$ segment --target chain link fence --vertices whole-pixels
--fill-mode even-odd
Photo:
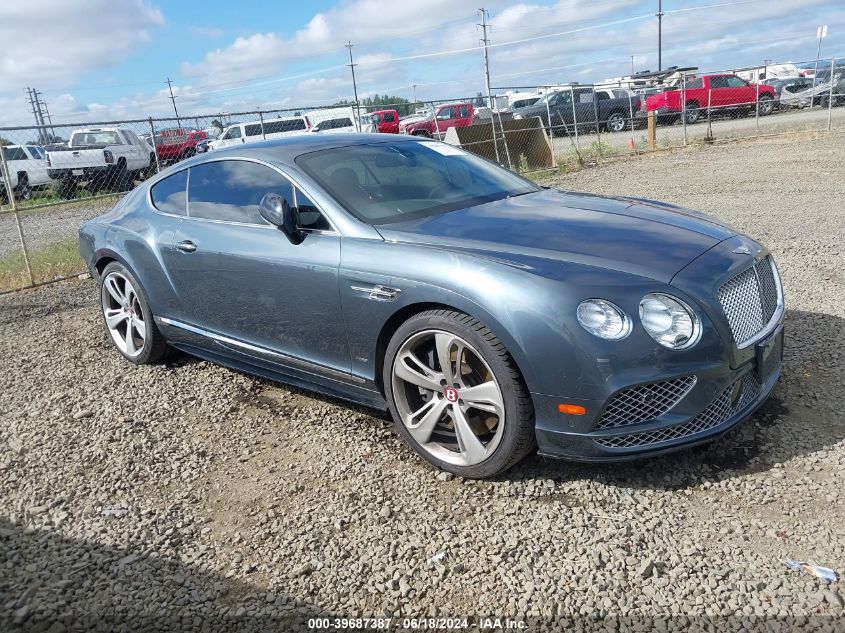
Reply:
[[[0,293],[85,272],[76,247],[78,226],[110,208],[119,197],[170,164],[216,149],[300,134],[354,132],[399,133],[431,138],[454,144],[525,175],[552,170],[572,170],[606,159],[695,144],[790,133],[845,130],[845,73],[845,60],[819,60],[811,76],[783,75],[783,65],[767,64],[752,68],[714,70],[680,69],[657,80],[636,76],[594,84],[554,84],[532,88],[498,89],[491,101],[480,96],[368,106],[351,104],[220,113],[206,115],[0,128]]]

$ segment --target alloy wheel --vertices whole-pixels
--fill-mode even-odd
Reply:
[[[103,279],[101,294],[103,312],[107,328],[115,344],[122,353],[131,358],[136,357],[143,352],[147,334],[147,327],[137,291],[126,276],[118,272],[111,272]]]
[[[457,466],[472,466],[483,462],[493,454],[501,442],[505,423],[505,409],[501,388],[488,364],[476,349],[466,341],[452,333],[442,330],[426,330],[415,334],[406,340],[396,354],[391,373],[394,398],[401,421],[413,439],[427,452],[441,461]]]
[[[621,132],[625,127],[625,120],[623,116],[619,113],[615,113],[610,116],[607,124],[609,131],[614,132]]]

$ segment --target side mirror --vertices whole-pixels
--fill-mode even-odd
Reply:
[[[291,207],[285,198],[278,194],[274,193],[268,193],[262,199],[259,205],[259,213],[266,221],[280,229],[286,236],[292,244],[297,245],[303,241],[303,235],[300,229],[299,215],[297,209]]]

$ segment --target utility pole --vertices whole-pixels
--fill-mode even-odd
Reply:
[[[38,97],[40,93],[35,89],[27,87],[26,89],[29,97],[30,103],[38,131],[39,142],[42,144],[46,144],[47,135],[44,126],[44,120],[41,108],[41,103]]]
[[[181,123],[178,112],[175,100],[175,97],[172,90],[172,85],[169,76],[166,81],[169,88],[170,96],[171,100],[173,104],[174,110],[177,120],[178,127],[182,128],[181,127]]]
[[[53,127],[52,122],[51,116],[49,112],[48,105],[46,101],[41,102],[44,107],[44,113],[47,118],[47,122],[50,127],[51,137],[56,137],[55,136],[55,131]],[[49,142],[55,142],[50,137]]]
[[[485,84],[489,107],[491,111],[491,116],[494,109],[494,104],[491,92],[490,81],[488,48],[489,40],[487,37],[487,25],[486,21],[487,11],[483,7],[478,10],[481,16],[482,22],[479,26],[481,26],[483,31],[483,37],[481,41],[483,45],[484,51],[485,79]]]
[[[631,73],[632,77],[635,73],[634,70],[634,55],[632,55],[630,56],[631,62]]]
[[[656,14],[658,19],[658,71],[662,71],[662,18],[664,14],[662,11],[662,0],[658,0],[658,13]]]
[[[416,84],[414,84],[412,85],[413,91],[413,96],[414,108],[416,111]]]
[[[811,93],[811,99],[810,108],[814,105],[815,100],[814,93],[816,82],[816,78],[820,53],[820,50],[822,39],[826,37],[827,33],[827,24],[817,27],[817,52],[815,62],[813,81]],[[833,68],[831,68],[830,80],[833,81]]]
[[[356,65],[353,60],[352,50],[353,44],[349,40],[345,47],[348,47],[350,63],[347,65],[350,66],[353,85],[353,89],[355,104],[355,110],[356,114],[355,121],[356,130],[360,132],[360,109],[358,100],[356,79],[354,69]]]

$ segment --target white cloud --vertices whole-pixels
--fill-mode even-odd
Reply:
[[[27,0],[7,0],[0,3],[0,48],[0,91],[17,91],[28,85],[38,86],[41,90],[56,89],[71,85],[82,75],[97,69],[116,65],[141,44],[149,40],[151,31],[164,25],[164,18],[160,10],[142,0],[115,2],[111,0]]]

